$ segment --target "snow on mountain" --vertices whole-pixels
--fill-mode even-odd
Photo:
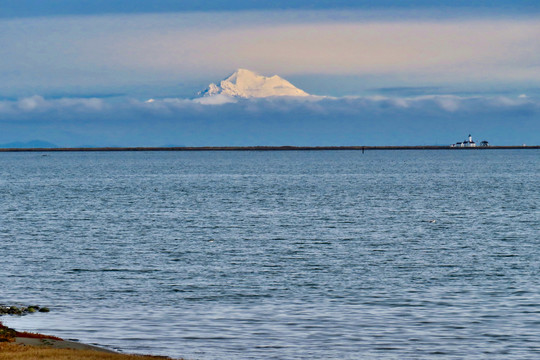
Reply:
[[[296,87],[286,80],[276,75],[269,77],[263,76],[249,70],[243,69],[239,69],[227,78],[221,81],[218,85],[211,83],[206,90],[197,93],[200,95],[205,96],[224,95],[232,97],[251,98],[260,98],[276,96],[309,96],[309,94]]]

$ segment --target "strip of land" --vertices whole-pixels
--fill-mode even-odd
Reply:
[[[3,325],[0,321],[0,360],[33,360],[37,359],[46,360],[143,360],[170,359],[170,358],[161,356],[139,355],[128,355],[122,354],[100,347],[62,339],[54,336],[25,332],[20,332]]]
[[[65,340],[61,339],[57,339],[46,337],[41,338],[37,337],[36,338],[22,337],[15,337],[14,343],[19,345],[37,347],[59,349],[85,350],[89,350],[108,353],[115,353],[117,352],[100,347],[86,344],[78,342]]]
[[[166,357],[139,355],[128,355],[116,353],[93,347],[88,348],[82,344],[61,341],[51,344],[22,344],[18,342],[4,342],[0,343],[0,360],[34,360],[38,359],[43,360],[145,360],[170,359]]]
[[[381,150],[467,150],[465,151],[480,150],[511,149],[540,149],[540,145],[502,146],[470,147],[430,146],[424,146],[216,146],[194,147],[101,147],[83,148],[79,147],[67,148],[0,148],[0,152],[88,152],[111,151],[303,151],[346,150],[366,151]]]

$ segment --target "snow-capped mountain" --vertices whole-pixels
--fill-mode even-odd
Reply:
[[[276,75],[269,77],[263,76],[249,70],[243,69],[239,69],[231,75],[219,83],[219,85],[212,83],[203,91],[199,92],[199,95],[206,96],[212,96],[221,94],[232,97],[251,98],[260,98],[276,96],[309,96],[309,94],[296,87],[286,80]]]

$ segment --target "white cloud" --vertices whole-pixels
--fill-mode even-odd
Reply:
[[[29,97],[25,97],[15,101],[0,101],[0,114],[27,114],[40,113],[48,111],[58,111],[58,110],[76,113],[99,112],[108,109],[110,109],[111,105],[106,103],[103,99],[91,98],[73,98],[45,99],[44,97],[37,95]]]
[[[233,103],[237,102],[237,99],[226,95],[220,94],[217,95],[197,98],[193,100],[194,102],[205,105],[221,105],[229,103]]]
[[[43,97],[39,96],[34,96],[30,97],[21,99],[17,102],[17,106],[20,110],[25,111],[33,111],[37,109],[42,110],[44,110],[49,107],[49,103],[45,101]]]
[[[363,96],[331,97],[312,96],[304,97],[276,97],[257,99],[238,99],[223,95],[191,99],[175,98],[153,99],[149,101],[130,99],[109,101],[95,98],[71,98],[47,99],[41,96],[26,97],[15,101],[0,101],[0,114],[10,115],[14,118],[21,116],[26,117],[47,112],[55,112],[67,117],[71,114],[74,121],[80,114],[111,114],[142,113],[178,115],[188,115],[194,118],[205,113],[205,108],[219,108],[219,106],[231,104],[235,106],[236,111],[242,111],[248,113],[286,113],[297,110],[327,114],[354,113],[364,111],[390,112],[395,111],[410,112],[434,109],[448,113],[454,113],[460,111],[495,111],[499,109],[506,109],[527,108],[540,109],[540,101],[527,97],[507,97],[503,96],[491,97],[478,96],[464,97],[449,95],[438,95],[407,97]]]

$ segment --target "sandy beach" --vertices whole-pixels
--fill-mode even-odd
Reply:
[[[80,359],[89,360],[141,360],[172,359],[170,358],[161,356],[141,355],[120,354],[113,351],[95,346],[85,344],[72,341],[48,339],[44,339],[17,337],[13,342],[0,342],[0,360],[32,360],[36,359],[51,360],[76,360]]]
[[[171,359],[166,357],[141,355],[131,355],[121,354],[92,346],[68,341],[46,341],[35,339],[22,339],[18,338],[15,342],[6,342],[0,343],[0,360],[32,360],[36,359],[49,360],[140,360]]]
[[[140,355],[123,354],[107,349],[98,346],[90,345],[74,341],[65,340],[52,336],[34,333],[19,332],[5,326],[0,321],[0,360],[32,360],[36,359],[51,360],[76,360],[80,359],[89,360],[120,360],[171,359],[171,358],[162,356]]]

